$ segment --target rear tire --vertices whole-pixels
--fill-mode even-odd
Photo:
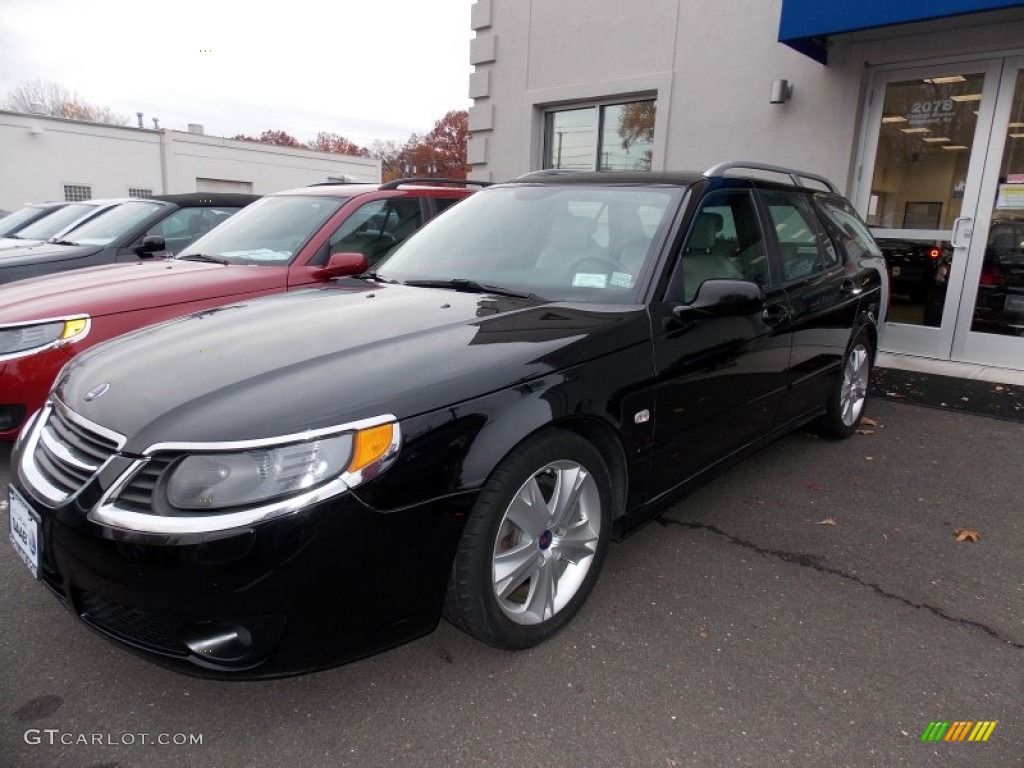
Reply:
[[[608,470],[599,452],[590,443],[573,433],[553,428],[530,439],[510,452],[486,482],[469,517],[453,565],[444,612],[447,619],[474,638],[501,649],[523,649],[539,644],[562,628],[582,607],[599,575],[606,551],[610,528],[611,488]]]
[[[847,438],[853,435],[859,426],[866,406],[873,355],[873,346],[865,331],[860,331],[851,342],[847,350],[835,385],[826,405],[826,413],[820,422],[820,431],[825,435],[838,438]]]

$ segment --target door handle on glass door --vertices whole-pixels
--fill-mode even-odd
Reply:
[[[958,217],[954,222],[951,239],[951,244],[953,248],[963,248],[968,246],[973,232],[972,228],[973,220],[971,217]],[[961,242],[959,238],[962,233],[965,239]]]

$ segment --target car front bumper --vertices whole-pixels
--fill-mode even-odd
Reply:
[[[15,477],[12,486],[38,516],[40,548],[39,577],[78,618],[124,646],[181,672],[223,678],[264,678],[305,672],[357,659],[430,632],[439,620],[451,565],[464,520],[457,500],[428,502],[390,512],[374,511],[350,492],[263,524],[205,535],[140,534],[99,526],[74,502],[52,509],[33,499],[29,490]]]

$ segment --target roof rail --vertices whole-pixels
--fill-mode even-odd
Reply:
[[[516,181],[546,176],[550,176],[581,173],[586,171],[584,171],[573,169],[558,169],[553,168],[549,169],[543,169],[531,171],[521,175],[515,178]]]
[[[416,177],[412,178],[401,178],[381,185],[378,189],[385,190],[394,190],[405,184],[421,184],[425,183],[474,185],[484,187],[491,185],[492,182],[474,180],[462,178],[424,177]]]
[[[357,184],[361,184],[365,185],[373,182],[342,181],[325,181],[323,182],[316,182],[305,186],[311,187],[320,186],[333,186]]]
[[[725,161],[709,168],[702,174],[706,178],[723,178],[726,172],[732,169],[744,169],[765,171],[788,176],[794,185],[801,187],[805,186],[800,179],[811,180],[822,184],[831,192],[838,194],[838,189],[830,180],[823,176],[780,166],[776,166],[752,161]]]

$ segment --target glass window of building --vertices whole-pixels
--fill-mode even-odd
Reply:
[[[620,170],[646,171],[651,169],[656,108],[654,99],[622,103],[598,105],[547,112],[545,119],[544,168],[605,171]]]

